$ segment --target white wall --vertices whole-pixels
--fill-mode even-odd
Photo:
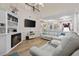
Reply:
[[[28,6],[26,7],[25,7],[21,9],[21,7],[18,9],[20,9],[18,13],[19,17],[19,21],[20,19],[19,24],[19,28],[20,30],[23,34],[23,39],[25,39],[25,37],[29,31],[34,31],[35,33],[36,35],[37,33],[36,37],[39,36],[39,25],[40,27],[39,22],[39,16],[36,14],[39,12],[34,12],[33,13],[32,8],[29,8]],[[37,21],[36,22],[36,27],[34,28],[28,28],[24,27],[24,19],[28,19],[26,18],[33,20]],[[24,6],[25,6],[25,5],[24,4]]]
[[[79,12],[75,12],[77,13],[74,13],[74,20],[73,18],[74,22],[73,20],[74,24],[74,32],[75,32],[79,34]]]
[[[27,32],[31,30],[31,31],[35,31],[37,35],[35,36],[39,36],[39,27],[40,27],[39,23],[40,25],[39,20],[40,17],[39,12],[35,11],[34,13],[32,9],[32,8],[22,3],[17,4],[19,3],[14,3],[10,4],[12,3],[8,4],[10,3],[7,4],[3,3],[5,4],[0,4],[0,10],[4,10],[9,11],[11,10],[11,6],[13,6],[17,8],[18,9],[18,13],[17,14],[19,18],[19,22],[18,31],[22,33],[22,40],[24,40],[26,35],[27,35]],[[24,19],[27,19],[28,18],[32,20],[35,20],[36,22],[36,27],[34,28],[25,28],[24,25]]]

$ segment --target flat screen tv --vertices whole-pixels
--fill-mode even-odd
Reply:
[[[24,23],[25,21],[24,26],[27,27],[35,27],[36,23],[36,21],[27,19],[25,19]]]

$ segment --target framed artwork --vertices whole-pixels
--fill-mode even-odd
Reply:
[[[54,24],[54,30],[59,30],[59,24]]]

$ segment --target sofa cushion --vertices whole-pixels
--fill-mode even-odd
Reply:
[[[59,40],[52,40],[48,43],[51,45],[56,48],[59,44],[60,46],[61,41]]]

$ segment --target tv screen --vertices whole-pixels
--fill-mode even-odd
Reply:
[[[35,27],[36,23],[35,21],[27,19],[25,19],[25,23],[24,26],[27,27]]]

